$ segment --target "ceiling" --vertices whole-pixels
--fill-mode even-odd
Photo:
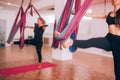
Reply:
[[[19,8],[22,2],[22,0],[0,0],[0,9],[9,10],[15,10]],[[54,7],[54,0],[31,0],[32,2],[33,5],[39,10],[39,9],[44,10],[44,9],[47,10],[48,8],[48,10]],[[30,0],[24,0],[23,6],[26,7],[26,5],[28,5],[30,1]]]
[[[32,0],[32,4],[39,10],[53,10],[54,8],[54,4],[55,0]],[[18,9],[22,1],[23,0],[0,0],[0,9],[9,10],[13,10]],[[93,4],[100,4],[105,2],[105,0],[93,0]],[[23,6],[26,6],[30,1],[31,0],[24,0]],[[106,2],[110,2],[110,0],[106,0]]]

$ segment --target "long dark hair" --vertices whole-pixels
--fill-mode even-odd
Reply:
[[[115,20],[115,25],[120,28],[120,7],[116,13]]]

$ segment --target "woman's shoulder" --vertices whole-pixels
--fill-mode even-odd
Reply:
[[[36,26],[34,27],[38,27],[38,24],[37,23],[33,24]]]
[[[106,17],[110,16],[110,15],[112,11],[108,12],[105,13]]]
[[[108,13],[108,16],[113,17],[117,16],[116,15],[116,12],[112,11]]]

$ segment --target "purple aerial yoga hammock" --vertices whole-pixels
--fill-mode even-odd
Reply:
[[[85,0],[82,5],[78,7],[77,11],[75,12],[75,16],[73,18],[70,22],[70,24],[68,24],[69,18],[66,17],[70,17],[70,13],[68,12],[72,12],[72,10],[70,6],[73,4],[71,3],[75,0],[67,0],[66,5],[62,14],[58,22],[55,26],[55,29],[53,30],[60,32],[60,35],[56,37],[53,37],[53,42],[52,46],[55,48],[57,48],[59,45],[60,40],[62,43],[69,37],[70,37],[71,34],[75,31],[77,33],[76,31],[78,30],[76,30],[80,21],[89,7],[92,1],[93,0]],[[66,19],[67,21],[65,21]],[[63,23],[64,21],[64,25]]]
[[[71,8],[72,10],[73,2],[75,0],[67,0],[67,2],[65,6],[64,10],[60,18],[59,19],[58,23],[56,25],[56,19],[55,22],[54,27],[54,31],[58,31],[61,32],[65,27],[66,26],[67,26],[69,18],[70,18]],[[59,45],[60,40],[55,38],[54,36],[53,38],[53,42],[52,47],[57,48]],[[64,19],[63,20],[63,18],[64,18]],[[54,34],[53,33],[53,35],[54,35]]]
[[[9,43],[12,41],[15,35],[19,28],[20,28],[20,48],[23,48],[24,44],[24,30],[26,22],[26,15],[28,10],[30,9],[30,13],[32,17],[33,15],[33,8],[34,10],[39,17],[40,18],[42,18],[36,9],[31,3],[32,0],[30,0],[30,2],[26,10],[25,9],[25,13],[22,6],[22,5],[24,1],[25,0],[22,0],[22,2],[19,10],[15,20],[12,28],[7,41]],[[20,17],[20,19],[18,22],[18,18]],[[21,12],[21,16],[20,14]]]
[[[75,30],[74,30],[70,36],[71,39],[76,40],[77,38],[77,36],[79,28],[79,24],[77,25],[75,26],[77,26]],[[75,10],[74,14],[76,14],[78,10],[81,5],[81,0],[75,0],[75,4],[74,9]],[[71,52],[74,52],[76,49],[76,47],[72,46],[69,47],[69,48]]]
[[[18,12],[13,25],[10,33],[8,38],[7,43],[9,43],[13,40],[13,36],[15,36],[14,31],[13,33],[14,29],[16,29],[17,21],[18,23],[18,18],[20,17],[21,18],[23,16],[24,12],[22,5],[23,5],[24,0],[22,0],[22,2]],[[21,15],[20,16],[20,14],[21,14]],[[22,26],[22,25],[21,24],[21,26]],[[16,30],[16,31],[17,31],[18,30]]]

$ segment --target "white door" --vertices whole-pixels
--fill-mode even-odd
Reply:
[[[5,46],[5,42],[6,32],[7,21],[2,19],[0,19],[0,47],[4,47]]]

